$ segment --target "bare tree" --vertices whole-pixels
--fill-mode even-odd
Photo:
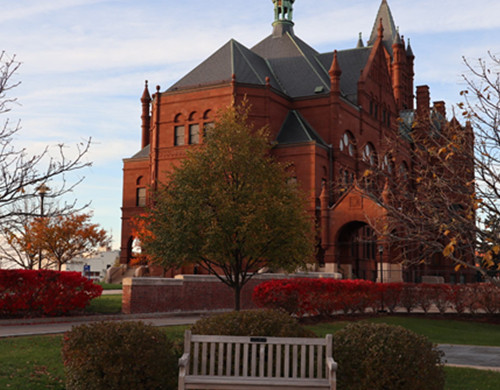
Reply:
[[[500,218],[500,143],[499,123],[500,115],[500,59],[490,53],[487,60],[479,59],[474,62],[463,59],[468,71],[463,77],[466,87],[461,94],[465,101],[458,104],[451,121],[447,121],[443,106],[435,106],[423,115],[417,113],[413,120],[400,119],[400,133],[411,145],[410,165],[408,170],[388,169],[386,165],[365,174],[369,181],[379,185],[369,194],[385,208],[387,215],[383,224],[373,223],[374,227],[384,226],[376,232],[391,244],[393,256],[406,265],[436,262],[479,273],[485,279],[498,283],[500,248],[500,237],[498,225]],[[389,153],[397,161],[398,143],[388,139]],[[461,125],[455,116],[460,116],[465,124]]]
[[[7,117],[0,126],[0,230],[4,235],[2,245],[5,245],[5,236],[16,232],[20,232],[28,219],[40,216],[41,211],[37,201],[42,193],[41,189],[50,183],[50,192],[42,195],[52,199],[59,198],[74,189],[83,179],[71,182],[66,175],[92,165],[85,159],[91,144],[91,138],[79,143],[68,152],[64,143],[53,147],[46,146],[42,151],[32,155],[24,148],[17,148],[14,144],[14,139],[21,130],[20,122],[13,122]],[[14,80],[15,76],[21,65],[14,56],[9,56],[3,51],[0,55],[0,115],[7,115],[11,110],[17,99],[11,96],[12,90],[21,83]],[[57,211],[58,214],[74,210],[77,201],[63,204]],[[26,263],[29,268],[31,260]],[[29,259],[31,255],[25,254]],[[3,248],[2,252],[8,249]]]

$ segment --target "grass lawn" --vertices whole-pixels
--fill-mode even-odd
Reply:
[[[43,336],[8,338],[0,339],[0,389],[28,389],[32,390],[51,389],[64,389],[64,375],[61,356],[62,335],[55,336]],[[434,342],[459,344],[463,340],[469,341],[473,344],[480,340],[488,339],[497,341],[485,345],[498,345],[500,327],[496,325],[488,326],[487,324],[452,321],[428,320],[417,318],[389,317],[382,317],[370,321],[385,322],[404,326],[423,334],[429,334]],[[492,390],[500,389],[500,372],[495,372],[458,368],[446,367],[446,390]],[[345,326],[347,322],[325,323],[308,326],[320,336],[326,333],[335,331]],[[163,327],[169,337],[182,340],[185,326]],[[117,296],[105,296],[98,299],[104,298]]]
[[[440,344],[456,344],[471,345],[494,346],[500,346],[500,325],[484,323],[449,320],[431,320],[420,317],[386,316],[382,317],[377,317],[365,320],[370,322],[385,323],[392,325],[399,325],[420,334],[427,336],[432,342]],[[320,336],[323,336],[328,333],[333,333],[347,325],[350,322],[344,321],[324,323],[306,326]]]
[[[89,305],[84,309],[88,313],[111,314],[121,313],[122,303],[122,297],[121,293],[116,295],[102,295],[99,297],[92,300]]]
[[[122,284],[113,284],[102,282],[93,282],[103,287],[104,290],[122,290]]]

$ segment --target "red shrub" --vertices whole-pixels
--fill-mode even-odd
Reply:
[[[500,313],[500,287],[497,286],[491,283],[482,283],[475,286],[477,301],[481,309],[483,309],[486,313],[491,314]]]
[[[57,315],[66,313],[72,310],[84,308],[92,299],[101,295],[102,287],[95,284],[77,272],[64,272],[44,270],[0,270],[0,315]]]
[[[401,306],[401,295],[404,283],[384,283],[383,288],[380,289],[381,293],[383,292],[383,298],[384,304],[390,313],[394,313],[397,308]]]
[[[374,283],[362,280],[308,279],[293,279],[273,280],[259,284],[253,292],[253,302],[260,307],[285,310],[289,313],[299,316],[331,315],[340,310],[346,313],[353,312],[364,312],[367,308],[376,306],[378,298],[377,287]]]

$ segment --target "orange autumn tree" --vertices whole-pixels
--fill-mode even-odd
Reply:
[[[62,215],[49,218],[39,218],[28,226],[35,238],[35,246],[39,248],[50,265],[56,265],[58,270],[61,270],[62,265],[77,257],[88,257],[95,253],[100,247],[104,247],[110,245],[110,239],[104,229],[100,229],[99,225],[90,223],[91,214],[82,213],[84,214],[74,214]]]

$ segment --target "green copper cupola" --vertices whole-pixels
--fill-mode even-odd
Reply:
[[[287,32],[293,33],[293,5],[296,0],[272,0],[274,5],[274,9],[273,36],[280,36]]]

